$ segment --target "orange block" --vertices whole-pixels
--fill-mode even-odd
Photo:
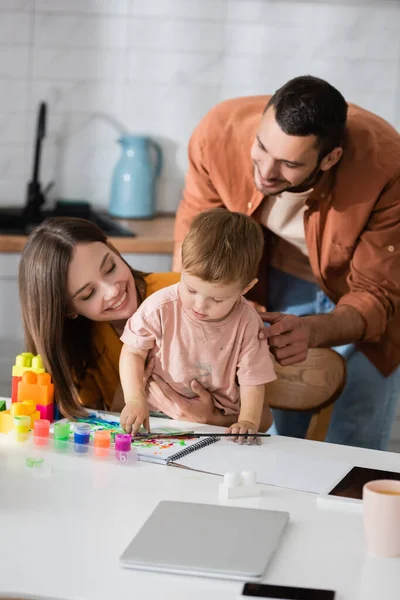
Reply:
[[[25,371],[22,375],[22,380],[18,384],[18,402],[30,401],[34,402],[35,406],[38,404],[44,406],[53,403],[54,399],[54,385],[51,381],[51,376],[47,373],[43,373],[37,374],[31,371]]]
[[[8,433],[13,430],[14,417],[10,414],[10,410],[5,410],[7,411],[1,411],[0,414],[0,433]]]

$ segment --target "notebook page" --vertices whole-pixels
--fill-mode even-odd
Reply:
[[[346,463],[320,459],[304,455],[295,454],[275,449],[267,443],[259,446],[239,445],[230,440],[221,439],[218,443],[201,449],[177,461],[176,464],[191,469],[221,475],[231,471],[251,470],[257,472],[257,482],[302,491],[323,494],[327,494],[342,478],[350,470],[352,465]]]
[[[215,441],[215,438],[192,438],[188,437],[178,439],[174,438],[162,439],[154,439],[134,440],[131,447],[136,449],[138,454],[138,459],[148,462],[153,462],[165,464],[173,456],[179,452],[190,451],[188,450],[194,446],[204,445],[210,441]],[[200,451],[193,449],[193,453]]]

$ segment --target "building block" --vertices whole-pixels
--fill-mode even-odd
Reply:
[[[34,423],[35,421],[40,419],[41,417],[40,411],[39,410],[35,410],[32,414],[28,415],[30,416],[30,429],[33,429],[34,427]]]
[[[29,416],[36,411],[36,404],[32,401],[25,401],[23,402],[16,402],[11,404],[10,411],[13,416],[22,416],[24,415]]]
[[[4,400],[0,400],[0,412],[5,411],[6,409],[6,401]]]
[[[11,415],[10,410],[8,410],[0,412],[0,433],[4,433],[6,434],[13,430],[14,417]]]
[[[18,414],[13,411],[13,404],[10,410],[0,412],[0,433],[4,433],[6,434],[13,430],[14,426],[14,417],[28,416],[30,419],[30,429],[33,429],[35,421],[41,418],[39,410],[35,410],[31,413],[27,415],[22,413]]]
[[[18,385],[19,383],[22,379],[22,377],[14,376],[12,377],[11,396],[11,401],[12,403],[16,403],[18,398]]]
[[[62,419],[62,415],[61,415],[60,411],[56,402],[54,402],[53,407],[54,407],[54,411],[53,418],[55,421]]]
[[[45,373],[45,371],[42,360],[40,355],[35,356],[31,353],[25,352],[16,357],[16,361],[12,369],[12,376],[21,377],[24,372],[28,370],[36,373],[37,374],[41,373]]]
[[[54,403],[54,384],[52,384],[50,374],[46,373],[41,373],[37,374],[31,371],[25,371],[22,375],[22,380],[18,385],[18,401],[21,402],[25,400],[33,401],[36,405],[40,405],[42,406]]]
[[[10,409],[10,413],[13,417],[25,415],[26,411],[25,407],[21,404],[23,403],[16,402],[14,403],[12,403]]]
[[[219,486],[219,496],[220,500],[225,500],[237,498],[252,497],[260,496],[261,492],[261,488],[256,482],[256,473],[252,471],[242,471],[241,473],[235,472],[231,472],[225,473],[223,482]]]
[[[36,404],[36,409],[39,413],[40,414],[39,418],[42,419],[46,419],[50,421],[51,423],[54,419],[54,404],[52,403],[47,405],[42,405]]]
[[[15,357],[17,358],[12,369],[12,382],[11,397],[12,403],[17,402],[18,398],[18,385],[22,378],[23,373],[28,370],[35,372],[36,374],[45,373],[45,370],[40,355],[35,356],[31,353],[25,352]]]

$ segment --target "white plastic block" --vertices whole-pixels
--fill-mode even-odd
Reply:
[[[256,473],[251,471],[244,471],[240,473],[236,472],[229,472],[224,475],[224,481],[219,486],[219,494],[220,500],[225,500],[237,498],[252,497],[260,496],[261,490],[260,486],[256,482]]]

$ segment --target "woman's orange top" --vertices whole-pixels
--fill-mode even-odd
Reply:
[[[80,383],[79,397],[81,402],[85,407],[99,410],[110,410],[114,397],[115,393],[120,382],[119,371],[119,360],[122,344],[117,334],[109,322],[97,322],[95,326],[94,339],[94,343],[99,355],[96,368],[92,368],[88,369],[85,379]],[[150,296],[153,292],[178,282],[181,274],[169,272],[166,273],[154,273],[145,277],[146,285],[146,297]]]

